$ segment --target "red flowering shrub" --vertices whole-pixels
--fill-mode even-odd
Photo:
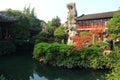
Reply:
[[[92,41],[92,37],[87,35],[86,35],[79,37],[80,36],[76,36],[72,37],[72,38],[74,42],[74,44],[77,50],[78,50],[87,45],[91,44],[90,41]]]
[[[96,26],[98,27],[94,26],[92,27],[87,27],[92,29],[91,30],[87,32],[87,31],[80,32],[80,38],[79,36],[75,36],[71,38],[74,42],[74,44],[76,48],[76,49],[80,49],[85,46],[89,46],[91,43],[93,39],[92,35],[94,34],[97,39],[99,38],[102,39],[102,32],[105,28],[106,27]]]

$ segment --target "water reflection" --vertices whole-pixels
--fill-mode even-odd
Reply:
[[[30,75],[30,80],[49,80],[43,76],[41,78],[38,74],[34,73],[32,78]]]
[[[89,80],[87,79],[92,80],[96,80],[97,78],[101,78],[101,75],[103,75],[103,71],[95,71],[88,69],[89,70],[73,69],[65,69],[49,66],[44,65],[39,63],[39,62],[36,61],[31,58],[32,56],[25,55],[23,56],[14,56],[0,57],[0,72],[2,73],[10,79],[8,80],[12,79],[10,80]]]

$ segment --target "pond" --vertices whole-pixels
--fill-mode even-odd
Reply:
[[[8,79],[9,77],[9,80],[92,80],[101,79],[101,76],[104,75],[105,71],[97,70],[97,71],[89,69],[66,69],[55,67],[50,66],[41,64],[37,61],[32,58],[32,56],[28,55],[20,55],[16,56],[4,56],[0,57],[0,73],[4,74]]]

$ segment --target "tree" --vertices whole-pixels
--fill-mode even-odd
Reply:
[[[59,21],[61,21],[59,17],[57,15],[55,19],[54,17],[52,20],[52,26],[55,28],[60,26],[61,24],[61,22]]]
[[[28,20],[29,24],[29,27],[32,27],[37,28],[35,27],[42,29],[41,23],[41,19],[40,21],[36,16],[34,11],[36,10],[33,8],[31,10],[30,6],[28,7],[24,7],[23,14],[23,18],[27,18],[25,19]]]
[[[64,40],[65,42],[66,43],[68,35],[67,34],[65,31],[65,27],[63,26],[58,27],[54,32],[54,35],[59,43],[60,42],[62,41],[60,40]]]
[[[42,31],[41,31],[38,35],[34,36],[34,39],[35,43],[44,42],[48,42],[49,40],[49,36],[48,32]]]
[[[57,16],[58,17],[54,18],[50,21],[48,21],[47,25],[47,29],[49,33],[49,34],[52,38],[54,35],[54,33],[55,29],[61,25],[60,18]]]
[[[21,15],[21,16],[20,20],[16,23],[12,25],[11,24],[10,33],[10,38],[14,40],[29,40],[30,38],[30,29],[29,31],[30,27],[34,27],[35,28],[36,27],[41,29],[41,24],[40,26],[41,23],[39,19],[37,19],[37,16],[36,18],[34,11],[34,7],[31,11],[30,7],[26,8],[26,6],[22,12],[18,10],[13,10],[9,9],[8,12],[7,10],[5,14],[8,16],[14,16],[12,17],[17,16]]]
[[[52,25],[52,21],[48,21],[47,25],[47,29],[49,33],[49,35],[53,37],[54,29],[54,27]]]
[[[12,17],[15,17],[21,15],[23,13],[21,11],[17,10],[8,9],[4,14],[4,15]]]
[[[108,33],[110,33],[113,38],[111,39],[116,39],[114,38],[120,37],[120,10],[118,10],[114,15],[112,19],[109,21],[107,27],[108,25],[108,31],[107,29]]]

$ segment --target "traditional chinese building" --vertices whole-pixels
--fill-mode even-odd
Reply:
[[[10,25],[18,21],[20,17],[9,17],[4,15],[4,11],[1,11],[0,14],[0,40],[3,39],[8,39],[9,37],[9,31]]]
[[[100,34],[101,36],[106,29],[107,29],[107,25],[108,21],[112,18],[115,12],[116,11],[112,11],[110,12],[106,12],[102,13],[92,14],[84,15],[84,14],[78,17],[77,18],[77,25],[76,29],[79,34],[81,31],[95,31],[102,32]],[[103,38],[103,37],[104,36],[100,37]]]

